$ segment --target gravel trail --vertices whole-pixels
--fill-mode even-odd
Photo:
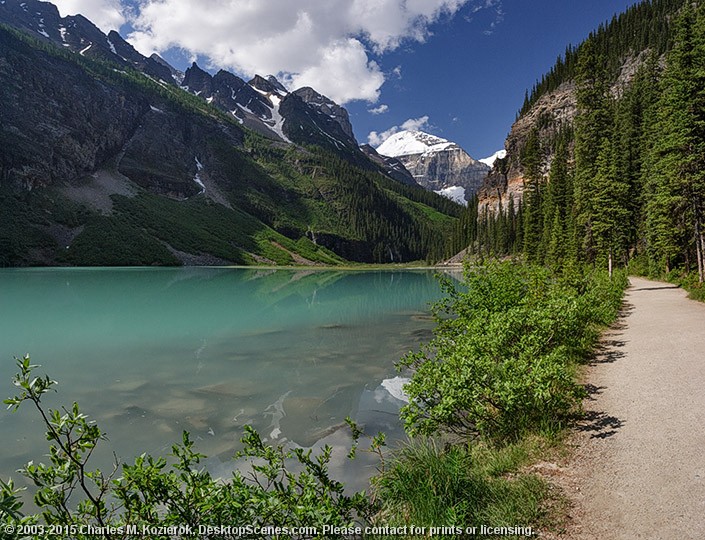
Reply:
[[[685,292],[669,284],[631,278],[631,286],[627,292],[625,313],[618,324],[605,336],[603,351],[586,373],[590,398],[586,401],[587,419],[579,426],[576,454],[562,470],[557,480],[572,501],[571,518],[565,538],[584,540],[636,539],[671,540],[705,539],[705,305],[688,299]]]

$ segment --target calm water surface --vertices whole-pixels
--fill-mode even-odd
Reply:
[[[53,408],[76,401],[110,436],[101,459],[106,460],[112,451],[128,463],[141,452],[166,453],[187,429],[197,441],[197,449],[209,456],[208,466],[216,472],[227,467],[246,423],[254,425],[267,440],[308,447],[320,441],[347,444],[340,425],[348,414],[366,424],[368,431],[399,432],[397,410],[404,403],[393,396],[394,361],[431,337],[432,324],[427,305],[442,295],[432,271],[394,271],[360,272],[292,270],[186,268],[182,269],[26,269],[0,270],[0,398],[13,395],[14,356],[30,353],[34,362],[59,383],[59,392],[47,400]],[[18,476],[14,471],[28,460],[44,461],[47,447],[42,428],[29,406],[16,413],[0,413],[3,450],[0,454],[0,476]]]

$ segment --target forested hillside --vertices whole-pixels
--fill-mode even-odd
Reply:
[[[478,227],[464,231],[474,252],[497,255],[521,252],[529,261],[561,265],[583,261],[609,268],[629,265],[636,270],[661,276],[677,268],[685,273],[698,271],[699,280],[703,282],[705,243],[703,225],[705,206],[705,3],[686,3],[680,0],[656,0],[639,4],[594,33],[578,47],[571,47],[527,97],[510,140],[513,152],[495,167],[480,203]],[[545,106],[546,96],[555,97],[559,88],[575,101],[574,115]],[[514,200],[506,186],[520,182],[521,200]],[[497,193],[501,203],[492,208],[486,194]],[[534,122],[519,135],[517,126],[530,117]]]
[[[439,260],[446,253],[446,241],[463,207],[435,194],[396,182],[358,150],[302,140],[296,143],[265,137],[242,126],[237,118],[180,88],[110,58],[110,51],[99,57],[86,56],[7,25],[0,27],[0,266],[87,265],[339,264],[345,261],[377,263]],[[101,39],[107,39],[86,19],[80,19]],[[308,106],[297,96],[294,100],[303,108]]]

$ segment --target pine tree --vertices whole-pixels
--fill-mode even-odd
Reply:
[[[669,270],[679,254],[687,264],[694,250],[700,281],[705,280],[705,245],[704,230],[705,192],[705,6],[701,5],[696,10],[689,4],[679,18],[674,46],[667,57],[667,64],[661,86],[661,96],[658,103],[658,118],[654,138],[648,180],[651,197],[648,210],[651,258]]]
[[[599,258],[607,258],[607,268],[611,278],[615,259],[626,260],[626,250],[628,238],[629,211],[627,207],[627,197],[629,193],[629,184],[617,176],[617,160],[615,155],[614,146],[610,138],[605,137],[602,141],[596,164],[596,173],[593,179],[593,212],[591,218],[592,230]]]
[[[528,137],[521,155],[521,161],[524,172],[524,192],[523,196],[524,222],[523,250],[528,262],[542,262],[543,254],[540,250],[542,236],[543,216],[542,206],[543,192],[543,181],[541,169],[541,151],[537,129],[533,129]]]
[[[595,39],[589,39],[580,46],[576,76],[578,113],[575,122],[575,197],[577,225],[588,262],[594,262],[597,256],[597,249],[593,227],[593,220],[595,212],[595,200],[594,181],[597,171],[597,161],[603,141],[611,126],[608,102],[608,91],[605,71],[606,67],[604,58],[597,53]]]
[[[558,267],[567,255],[568,233],[568,222],[572,214],[573,207],[572,192],[569,179],[568,162],[568,149],[570,137],[570,133],[564,132],[559,135],[549,175],[544,208],[544,227],[542,244],[545,248],[546,254],[546,263]]]

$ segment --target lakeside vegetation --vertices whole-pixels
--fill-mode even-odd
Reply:
[[[540,525],[546,518],[547,483],[521,469],[546,451],[579,414],[584,391],[577,378],[578,367],[590,358],[602,329],[617,318],[627,277],[623,271],[609,279],[606,273],[585,268],[577,272],[556,274],[543,267],[504,261],[466,270],[462,290],[446,282],[447,298],[435,306],[439,323],[433,340],[420,352],[407,355],[398,367],[414,369],[411,381],[405,388],[411,401],[400,413],[411,436],[422,436],[396,454],[392,465],[375,481],[382,504],[381,514],[394,522],[434,525],[449,524],[489,524],[496,526]],[[447,443],[442,451],[436,442],[438,437]]]
[[[540,98],[564,83],[574,82],[577,105],[576,120],[567,122],[547,114],[538,115],[512,164],[508,158],[496,168],[506,176],[511,165],[524,179],[523,201],[508,200],[496,215],[480,207],[475,220],[470,217],[465,239],[472,253],[482,257],[520,255],[530,262],[562,268],[589,263],[609,270],[618,267],[656,279],[669,279],[689,289],[694,298],[705,298],[705,135],[702,128],[705,118],[705,4],[676,0],[655,0],[635,5],[560,58],[552,71],[535,87],[521,112],[526,113]]]
[[[465,532],[470,526],[538,527],[546,520],[547,483],[522,469],[540,454],[578,412],[582,390],[575,378],[576,367],[589,356],[602,327],[616,318],[625,281],[623,273],[611,279],[595,271],[555,274],[541,267],[508,262],[467,269],[463,285],[457,288],[446,282],[447,297],[434,309],[439,322],[434,339],[424,350],[401,359],[399,368],[414,367],[415,373],[406,389],[412,401],[402,414],[411,435],[420,434],[400,449],[385,450],[383,438],[375,437],[372,447],[380,452],[380,472],[367,493],[349,494],[329,473],[331,448],[315,452],[268,446],[249,428],[244,437],[245,449],[236,456],[252,463],[225,481],[216,480],[203,466],[203,458],[186,432],[168,457],[140,455],[133,464],[117,465],[114,471],[93,471],[89,458],[105,436],[75,404],[61,411],[47,411],[40,400],[55,384],[48,376],[38,376],[28,357],[19,361],[16,382],[19,393],[5,402],[11,408],[34,406],[44,422],[50,446],[48,463],[29,462],[21,471],[35,485],[33,498],[38,510],[25,515],[18,490],[11,482],[0,485],[0,523],[32,532],[12,538],[48,538],[62,526],[76,538],[130,538],[129,531],[152,527],[190,527],[195,531],[230,523],[250,524],[252,531],[212,531],[207,538],[263,538],[260,526],[289,527],[272,538],[350,538],[348,533],[322,532],[324,525],[343,531],[363,527],[454,527],[435,535],[440,538],[473,537]],[[319,536],[293,531],[293,527],[315,527]],[[149,534],[153,538],[167,538],[169,534]]]

